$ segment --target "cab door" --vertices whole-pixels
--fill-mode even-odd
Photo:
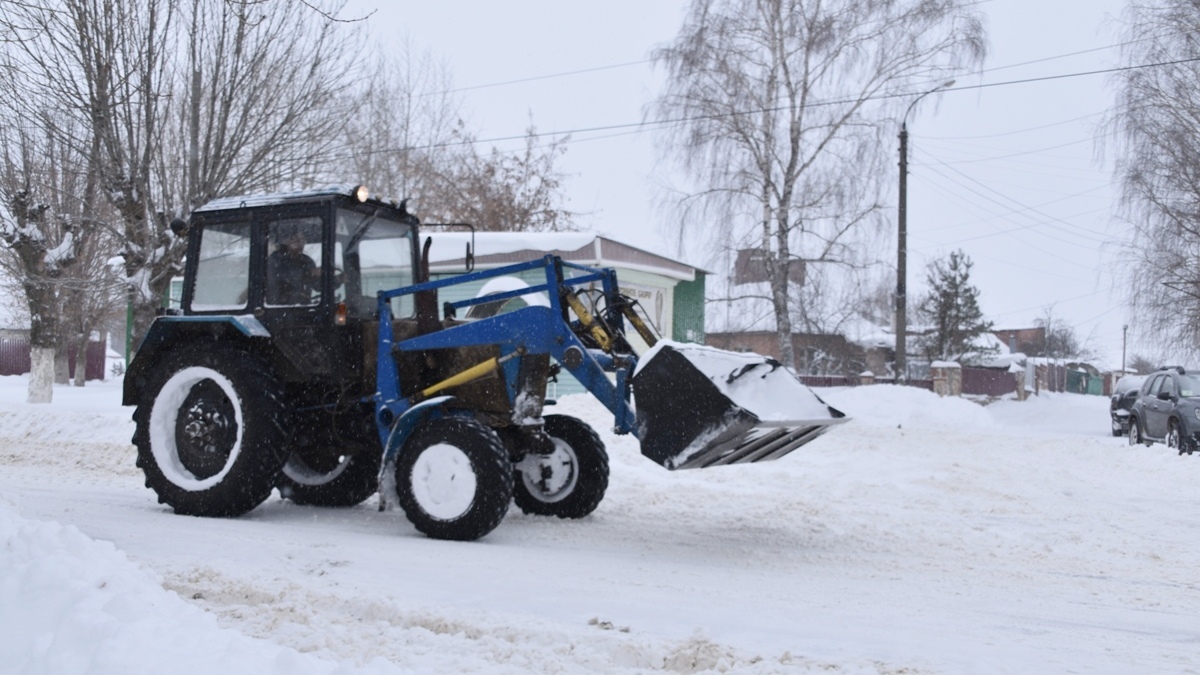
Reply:
[[[1177,398],[1178,390],[1170,373],[1160,375],[1150,393],[1150,397],[1145,404],[1145,428],[1148,435],[1157,439],[1165,438],[1168,428],[1168,420]]]
[[[255,293],[256,301],[255,314],[269,331],[276,346],[296,369],[301,379],[336,377],[339,363],[339,338],[334,321],[333,267],[330,263],[330,209],[324,204],[287,208],[263,213],[256,224],[266,245],[259,255],[260,274],[254,276],[261,282]]]

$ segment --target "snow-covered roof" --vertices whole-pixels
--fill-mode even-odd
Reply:
[[[353,196],[358,185],[331,185],[325,187],[299,191],[265,194],[234,196],[217,198],[194,210],[194,213],[198,213],[232,209],[277,205],[295,202],[301,202],[334,195],[343,196]],[[398,207],[399,201],[378,195],[372,195],[371,199]]]
[[[431,238],[430,258],[431,270],[459,270],[463,267],[466,244],[474,237],[475,268],[482,270],[536,259],[549,254],[558,255],[567,261],[592,266],[634,269],[686,281],[695,280],[698,269],[678,261],[620,242],[590,233],[557,232],[436,232],[424,231],[421,236]]]

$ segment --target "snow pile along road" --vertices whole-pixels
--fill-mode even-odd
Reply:
[[[1193,573],[1200,567],[1200,531],[1195,514],[1200,457],[1176,457],[1161,446],[1132,448],[1109,435],[1106,398],[1063,395],[983,406],[907,388],[885,386],[817,392],[854,419],[778,462],[669,473],[641,456],[635,440],[610,434],[611,416],[589,397],[566,397],[552,412],[586,418],[607,443],[613,472],[608,495],[595,514],[576,523],[526,516],[515,510],[486,540],[469,544],[426,540],[397,512],[299,507],[274,498],[244,518],[200,519],[176,516],[158,504],[133,465],[131,410],[119,407],[119,382],[56,390],[52,406],[25,406],[23,378],[0,378],[0,671],[22,673],[248,672],[713,673],[1179,673],[1200,671],[1200,592]]]

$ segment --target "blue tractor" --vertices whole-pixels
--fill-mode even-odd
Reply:
[[[633,302],[619,292],[615,271],[571,264],[556,256],[430,281],[427,242],[421,247],[420,223],[402,204],[371,196],[362,187],[217,199],[172,226],[188,239],[181,309],[165,311],[151,326],[126,374],[123,403],[135,406],[137,463],[159,500],[181,514],[226,517],[249,512],[276,490],[298,505],[353,506],[378,493],[381,507],[397,503],[418,530],[435,539],[475,540],[498,526],[512,503],[527,513],[568,518],[585,517],[601,503],[610,477],[605,445],[589,424],[568,415],[545,414],[547,383],[565,369],[613,413],[615,433],[636,435],[644,455],[671,470],[777,459],[846,420],[771,359],[658,339]],[[542,282],[517,290],[439,305],[438,290],[497,277],[532,273]],[[542,293],[549,302],[497,313],[507,299]],[[637,354],[626,331],[636,331],[649,349]]]

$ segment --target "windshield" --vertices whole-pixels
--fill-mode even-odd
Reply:
[[[376,308],[376,292],[414,284],[413,255],[413,234],[410,225],[388,219],[389,214],[382,209],[364,207],[364,210],[339,209],[337,215],[335,246],[335,264],[345,275],[344,298],[351,316],[366,318],[372,316]],[[404,296],[392,300],[392,314],[397,317],[407,317],[413,314],[413,296]]]
[[[1180,375],[1179,380],[1180,391],[1179,394],[1182,397],[1193,397],[1200,396],[1200,377],[1193,375]]]

